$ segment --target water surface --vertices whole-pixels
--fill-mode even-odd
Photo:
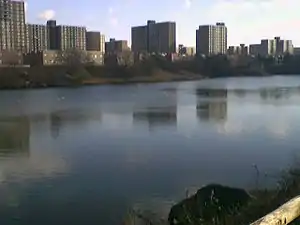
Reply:
[[[299,151],[300,111],[300,76],[277,76],[262,78],[234,78],[172,83],[107,86],[61,89],[6,91],[0,91],[0,224],[36,225],[69,224],[120,224],[127,209],[141,203],[148,205],[156,202],[175,201],[183,198],[187,189],[194,190],[210,182],[214,182],[248,188],[258,185],[265,186],[275,184],[274,176],[293,163]],[[260,171],[259,179],[253,165],[257,165]]]

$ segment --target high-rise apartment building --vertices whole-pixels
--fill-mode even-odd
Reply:
[[[116,40],[112,38],[109,40],[110,41],[105,43],[105,53],[109,54],[113,54],[120,53],[125,51],[129,51],[131,49],[129,49],[127,40]]]
[[[101,34],[100,35],[100,51],[103,53],[105,53],[105,35]]]
[[[56,20],[48,20],[46,24],[48,33],[49,47],[50,50],[56,50],[58,49],[57,38],[56,25],[57,27]]]
[[[252,51],[250,48],[250,54],[254,55],[269,56],[273,56],[277,55],[278,56],[286,54],[292,54],[294,53],[294,49],[293,44],[291,40],[281,40],[278,36],[273,39],[262,39],[260,44],[249,45],[252,46]]]
[[[271,55],[275,55],[276,53],[276,48],[277,48],[276,44],[276,40],[274,39],[263,39],[262,41],[261,39],[260,50],[260,55],[265,56]]]
[[[37,52],[41,51],[46,50],[49,48],[49,39],[47,26],[38,24],[26,24],[27,30],[27,52]]]
[[[291,40],[283,40],[279,37],[276,37],[274,38],[276,42],[276,55],[293,54],[293,44]]]
[[[131,48],[133,52],[138,52],[159,53],[176,53],[176,22],[164,22],[156,23],[155,21],[149,20],[145,26],[132,27],[131,34],[132,44]]]
[[[68,49],[73,48],[80,50],[86,50],[86,27],[76,26],[56,25],[56,21],[50,20],[51,21],[47,21],[47,26],[49,31],[50,47],[51,50],[64,50]]]
[[[58,42],[57,40],[58,49],[60,50],[64,50],[68,49],[73,48],[80,50],[86,50],[86,29],[85,27],[73,26],[60,25],[56,27],[57,37]]]
[[[86,50],[89,51],[99,51],[103,53],[105,53],[105,36],[103,35],[99,32],[89,31],[90,32],[86,32]]]
[[[292,41],[293,40],[282,40],[283,42],[283,54],[293,54],[294,52],[294,47]]]
[[[209,55],[222,54],[226,54],[227,50],[227,28],[224,23],[216,23],[216,25],[207,25],[199,26],[199,28],[196,32],[196,51],[198,55]]]
[[[137,52],[141,53],[144,52],[148,52],[148,35],[147,26],[139,26],[137,27],[132,27],[131,30],[131,49],[133,52]]]
[[[0,1],[0,50],[10,50],[22,52],[26,52],[26,37],[25,14],[24,1],[1,0]]]

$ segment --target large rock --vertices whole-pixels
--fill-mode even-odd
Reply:
[[[196,194],[180,202],[172,207],[169,214],[168,220],[170,225],[192,225],[201,224],[205,222],[214,222],[222,220],[225,216],[237,214],[242,207],[246,205],[252,198],[246,191],[242,189],[229,187],[216,184],[210,184],[198,190]]]

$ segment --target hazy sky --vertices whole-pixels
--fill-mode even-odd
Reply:
[[[107,38],[112,37],[119,39],[126,39],[130,41],[130,27],[134,25],[144,25],[149,18],[158,21],[176,21],[177,25],[177,44],[181,43],[190,46],[195,46],[195,31],[199,25],[206,24],[213,24],[218,21],[225,22],[228,28],[228,39],[229,45],[235,45],[241,43],[259,43],[261,38],[272,38],[276,35],[286,39],[292,39],[296,46],[300,45],[300,15],[299,11],[300,5],[300,0],[75,0],[27,0],[27,21],[31,23],[44,23],[47,18],[55,18],[60,24],[85,25],[90,30],[98,30],[105,34]]]

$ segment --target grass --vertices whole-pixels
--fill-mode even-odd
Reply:
[[[180,74],[175,74],[164,71],[157,71],[157,72],[150,76],[135,76],[127,78],[123,78],[117,77],[119,78],[97,77],[92,77],[83,81],[84,86],[85,85],[92,85],[111,84],[115,84],[146,83],[154,83],[165,82],[180,81],[184,81],[200,79],[202,77],[201,76],[193,74],[186,73]]]

